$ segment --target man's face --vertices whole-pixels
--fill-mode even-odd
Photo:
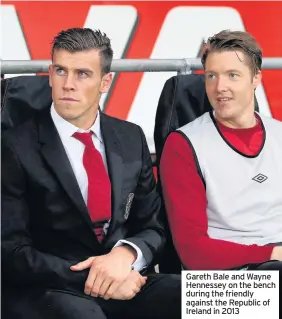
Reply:
[[[92,126],[95,120],[101,94],[107,92],[110,86],[112,79],[112,74],[107,74],[102,77],[101,60],[98,50],[92,49],[73,53],[60,49],[54,51],[52,64],[49,68],[49,81],[52,88],[52,96],[55,108],[58,114],[66,120],[78,127],[86,129]]]
[[[206,61],[205,72],[205,82],[207,95],[211,104],[215,111],[217,119],[223,121],[236,121],[248,113],[254,113],[254,89],[258,86],[261,81],[261,71],[253,76],[249,66],[247,58],[242,51],[235,51],[226,51],[209,53]]]

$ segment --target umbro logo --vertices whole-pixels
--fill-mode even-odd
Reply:
[[[262,174],[259,174],[257,175],[253,178],[251,179],[259,183],[262,183],[268,179],[268,177]]]

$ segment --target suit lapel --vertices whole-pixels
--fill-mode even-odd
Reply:
[[[51,117],[49,109],[47,113],[42,114],[39,118],[39,141],[42,143],[41,152],[43,156],[57,177],[62,186],[82,215],[86,222],[93,233],[93,229],[90,217],[75,176],[68,158],[61,140],[54,124]]]
[[[117,210],[118,204],[121,194],[122,178],[123,168],[123,164],[122,149],[118,137],[116,129],[112,124],[111,119],[105,114],[101,113],[101,129],[104,142],[108,169],[111,183],[112,199],[112,213],[111,226],[112,226],[117,216],[114,214]]]

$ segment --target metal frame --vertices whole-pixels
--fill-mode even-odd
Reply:
[[[191,74],[193,70],[198,70],[202,69],[201,61],[199,58],[195,59],[188,59],[185,58],[181,59],[113,59],[111,71],[114,72],[176,72],[179,74]],[[49,65],[51,64],[51,60],[3,60],[1,63],[1,75],[10,74],[20,74],[43,73],[47,73]],[[282,69],[282,57],[278,58],[264,58],[262,62],[262,69],[269,70],[278,69]],[[151,154],[154,165],[156,165],[154,153]]]
[[[203,69],[200,59],[188,59],[184,58],[182,59],[114,59],[112,65],[112,72],[176,72],[179,74],[188,74],[195,70]],[[19,61],[13,60],[3,60],[1,63],[1,74],[8,74],[43,73],[48,72],[48,67],[52,62],[48,60],[23,60]],[[282,57],[278,57],[274,58],[264,58],[262,64],[262,69],[282,69]]]

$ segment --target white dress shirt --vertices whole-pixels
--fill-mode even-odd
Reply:
[[[83,156],[85,145],[72,136],[76,132],[93,132],[92,137],[93,142],[95,147],[101,155],[106,169],[108,171],[105,149],[101,132],[100,123],[100,115],[97,111],[97,116],[95,121],[93,125],[90,129],[86,130],[78,128],[72,124],[61,117],[56,111],[52,103],[51,110],[51,116],[60,137],[73,170],[76,178],[84,200],[87,206],[88,186],[88,179],[86,171],[83,164]],[[121,246],[123,243],[132,246],[136,250],[137,254],[136,260],[132,266],[133,266],[135,270],[139,271],[146,266],[146,262],[143,256],[142,252],[139,247],[132,243],[125,240],[119,240],[114,247]],[[103,227],[106,234],[110,221]]]

